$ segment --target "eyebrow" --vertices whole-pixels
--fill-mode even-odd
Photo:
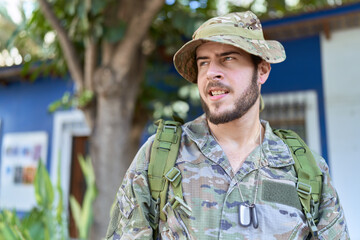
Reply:
[[[227,56],[233,54],[243,55],[239,52],[235,51],[227,51],[229,52],[225,52],[218,54],[215,55],[218,57],[222,57]],[[208,59],[210,58],[206,56],[199,56],[201,57],[196,57],[196,63],[199,60],[203,60]]]

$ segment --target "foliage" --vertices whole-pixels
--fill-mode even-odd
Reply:
[[[58,177],[56,187],[58,196],[56,203],[55,198],[55,191],[53,187],[48,172],[41,160],[39,163],[35,177],[34,184],[37,206],[35,207],[21,219],[17,216],[16,211],[3,210],[0,214],[0,239],[13,240],[39,240],[68,239],[67,220],[64,211],[63,194],[60,183],[60,166],[58,166]],[[90,158],[83,159],[80,155],[79,159],[87,184],[87,189],[85,195],[83,207],[71,196],[71,207],[75,217],[77,227],[80,234],[80,239],[87,239],[92,221],[92,205],[96,196],[95,177]],[[81,222],[77,221],[78,218]]]
[[[72,195],[70,198],[70,204],[74,218],[79,234],[79,239],[88,239],[91,225],[93,220],[92,204],[96,198],[97,192],[95,185],[95,175],[91,160],[88,156],[85,160],[85,158],[81,156],[78,157],[82,171],[85,177],[87,188],[82,206],[82,208],[78,201]]]
[[[65,92],[61,99],[57,100],[53,102],[48,106],[48,110],[49,112],[53,112],[60,109],[69,109],[75,107],[82,108],[84,107],[92,101],[94,97],[94,93],[89,90],[85,90],[80,93],[76,95],[74,95],[69,92]]]
[[[39,163],[34,182],[35,194],[37,205],[22,219],[18,218],[15,211],[4,210],[0,215],[0,239],[14,240],[21,239],[31,240],[54,239],[66,239],[67,237],[65,232],[63,232],[63,225],[67,223],[62,214],[62,201],[58,201],[57,205],[54,201],[54,190],[50,178],[42,161],[39,161]],[[61,191],[58,195],[62,196]]]
[[[250,1],[220,0],[168,0],[152,25],[151,36],[156,42],[157,50],[165,47],[166,54],[170,56],[183,44],[184,40],[190,38],[195,28],[206,19],[220,13],[218,9],[225,9],[220,12],[241,11],[250,9],[264,18],[276,18],[296,13],[331,7],[358,1],[356,0],[301,0],[297,1],[275,0],[254,0]],[[84,56],[84,48],[91,37],[98,42],[104,40],[114,43],[120,42],[125,33],[127,23],[120,21],[112,21],[110,15],[115,13],[106,12],[107,5],[116,4],[116,0],[94,0],[90,1],[78,0],[71,1],[61,0],[49,0],[56,15],[60,19],[62,24],[68,31],[70,39],[74,42],[82,60]],[[4,30],[0,38],[0,50],[5,48],[10,49],[15,45],[18,49],[22,56],[33,61],[55,59],[55,69],[62,73],[66,72],[66,65],[55,33],[41,12],[37,3],[35,2],[34,10],[28,20],[24,8],[24,2],[20,1],[19,9],[22,17],[21,23],[15,23],[6,11],[4,5],[0,4],[0,27]]]
[[[25,26],[26,28],[27,15],[26,17],[24,6],[21,4],[18,5],[18,9],[19,15],[16,21],[13,18],[8,12],[6,7],[6,3],[0,1],[0,27],[1,31],[0,40],[0,60],[0,66],[16,64],[27,62],[32,58],[30,57],[36,58],[36,56],[40,56],[42,54],[42,50],[40,46],[32,39],[27,36]],[[6,61],[10,59],[10,62]]]
[[[183,44],[191,38],[194,31],[208,18],[216,15],[217,1],[213,0],[203,0],[197,1],[179,0],[164,5],[151,27],[150,34],[154,46],[156,46],[153,53],[149,56],[145,80],[142,84],[142,86],[138,101],[138,105],[144,106],[140,109],[146,109],[153,119],[164,118],[170,118],[175,114],[186,120],[190,116],[198,115],[199,109],[195,106],[200,106],[196,86],[183,80],[176,72],[172,64],[172,56]],[[192,2],[198,2],[197,7],[190,7]],[[190,105],[191,104],[196,107],[191,110]]]
[[[190,98],[180,95],[178,89],[192,89],[191,85],[182,80],[172,67],[171,58],[176,51],[189,39],[194,31],[202,22],[211,17],[219,14],[219,8],[224,9],[221,13],[232,11],[241,11],[250,9],[264,18],[276,18],[302,11],[312,11],[318,9],[337,6],[338,1],[320,0],[301,0],[297,1],[271,0],[236,1],[232,0],[167,0],[151,27],[148,41],[148,63],[145,80],[142,85],[137,103],[142,112],[146,108],[146,115],[151,115],[155,118],[171,116],[174,112],[185,118],[188,116],[189,102],[199,105],[199,100],[195,97]],[[109,5],[114,5],[115,10],[116,0],[94,0],[90,1],[78,0],[73,1],[59,0],[50,0],[54,12],[68,32],[69,37],[76,47],[79,57],[83,61],[85,48],[90,38],[99,43],[106,41],[116,44],[122,40],[126,30],[126,23],[122,21],[114,21],[113,12],[107,10]],[[16,27],[14,23],[10,23],[13,33],[8,39],[7,48],[15,45],[20,48],[23,56],[31,54],[32,62],[25,62],[24,73],[34,61],[52,59],[47,64],[46,70],[36,71],[30,75],[31,79],[35,79],[39,73],[52,73],[65,74],[68,70],[55,34],[37,5],[28,21],[24,21]],[[82,108],[92,101],[94,97],[94,93],[90,91],[85,91],[74,96],[66,92],[63,97],[49,106],[49,111],[54,111],[59,108],[78,107]],[[27,46],[21,39],[31,39],[31,42],[36,43],[39,49],[43,49],[41,53],[25,52],[35,48]],[[0,8],[0,15],[9,20],[5,10]],[[356,0],[343,0],[341,4],[351,3]]]
[[[194,31],[207,19],[219,14],[218,9],[220,5],[227,4],[227,12],[236,11],[244,11],[250,9],[264,18],[276,18],[290,14],[294,14],[302,10],[310,11],[316,5],[316,9],[331,6],[333,6],[326,0],[317,1],[313,0],[303,0],[294,5],[287,4],[285,0],[249,1],[228,1],[218,0],[176,0],[172,1],[166,1],[171,3],[165,4],[155,20],[150,30],[151,38],[155,46],[154,53],[149,56],[148,64],[145,81],[143,82],[137,105],[142,105],[141,110],[146,109],[153,119],[164,118],[170,118],[175,113],[186,120],[188,117],[197,115],[201,112],[199,96],[194,85],[183,80],[176,72],[172,65],[172,56],[186,41],[190,40]],[[353,0],[346,0],[342,2],[350,2]]]

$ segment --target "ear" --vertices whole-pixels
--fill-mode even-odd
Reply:
[[[258,66],[258,84],[262,85],[263,84],[265,83],[269,76],[271,69],[271,67],[269,63],[263,60]]]

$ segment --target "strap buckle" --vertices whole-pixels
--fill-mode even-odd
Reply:
[[[180,174],[181,173],[179,169],[175,167],[172,167],[169,171],[165,176],[165,178],[169,180],[170,182],[174,182]]]
[[[160,213],[159,210],[160,198],[159,198],[156,200],[152,198],[151,198],[150,202],[149,215],[150,220],[149,222],[152,228],[155,229],[158,227],[159,217]]]
[[[319,212],[319,203],[320,205],[319,201],[316,201],[316,202],[312,199],[311,198],[310,205],[310,210],[313,217],[315,223],[318,223],[319,219],[318,220]]]
[[[317,238],[318,236],[318,229],[312,216],[311,213],[307,212],[306,211],[306,215],[305,213],[307,219],[308,225],[312,234],[314,238]]]
[[[177,131],[177,126],[168,125],[164,125],[163,128],[164,132],[166,128],[167,129],[173,129],[175,134]]]
[[[298,192],[308,195],[310,195],[312,191],[312,187],[309,185],[299,181],[298,180],[296,188]]]
[[[187,214],[187,217],[190,217],[192,213],[192,211],[191,207],[187,205],[181,197],[175,196],[168,202],[167,202],[162,210],[163,212],[167,214],[166,208],[170,207],[170,208],[174,210],[175,209],[179,207],[186,216]]]

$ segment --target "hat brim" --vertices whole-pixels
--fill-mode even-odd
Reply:
[[[190,82],[195,83],[197,82],[196,50],[200,45],[206,42],[217,42],[234,46],[239,48],[249,53],[260,57],[264,60],[269,63],[280,63],[286,59],[285,51],[283,47],[280,42],[276,41],[268,40],[254,40],[239,36],[213,36],[211,37],[203,38],[191,40],[185,44],[175,53],[174,58],[174,63],[175,67],[181,76]]]

